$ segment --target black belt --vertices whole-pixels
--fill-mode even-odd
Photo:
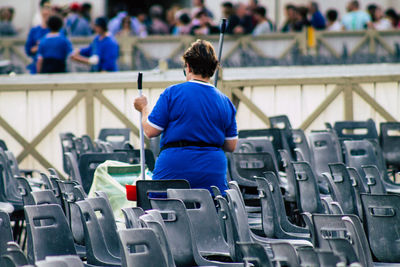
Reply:
[[[168,148],[186,147],[190,146],[201,147],[211,147],[222,148],[221,145],[211,144],[204,142],[183,141],[182,141],[178,141],[174,142],[170,142],[166,144],[165,143],[161,149],[160,148],[160,153],[164,150]]]

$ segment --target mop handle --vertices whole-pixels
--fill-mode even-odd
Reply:
[[[221,60],[222,52],[224,37],[225,32],[227,24],[227,20],[228,19],[224,18],[221,20],[220,33],[219,41],[218,54],[218,61],[221,67]],[[219,74],[219,68],[217,68],[215,75],[214,82],[214,86],[217,87],[218,80]]]
[[[141,176],[142,180],[145,180],[145,162],[144,143],[144,135],[142,121],[142,114],[140,111],[140,160],[141,172]],[[139,96],[142,96],[142,81],[143,75],[140,71],[138,74],[137,87],[138,85]]]

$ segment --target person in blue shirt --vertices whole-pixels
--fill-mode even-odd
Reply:
[[[79,36],[89,36],[92,34],[92,30],[89,21],[88,21],[80,14],[82,7],[79,3],[74,2],[70,6],[71,13],[67,16],[65,23],[66,29],[67,34],[68,32],[68,36],[74,37]]]
[[[355,1],[350,1],[347,7],[348,13],[345,14],[342,19],[342,23],[345,30],[364,30],[372,27],[371,17],[370,16],[367,12],[360,10],[360,5],[358,1],[354,0]]]
[[[49,31],[47,25],[47,21],[51,14],[51,7],[48,1],[41,1],[40,9],[42,20],[42,24],[34,27],[30,29],[27,40],[25,44],[25,51],[28,56],[32,58],[32,63],[27,66],[31,74],[36,74],[37,57],[37,53],[39,46],[40,39],[42,39]]]
[[[117,42],[107,31],[107,18],[100,17],[95,20],[95,24],[94,29],[97,35],[89,46],[75,51],[71,57],[73,59],[77,61],[83,63],[92,65],[92,71],[118,71],[117,61],[119,54],[119,46]]]
[[[153,173],[153,180],[174,179],[184,179],[188,180],[192,188],[204,188],[211,191],[211,186],[216,186],[223,192],[228,188],[226,179],[227,167],[227,162],[224,151],[233,152],[236,146],[238,133],[235,117],[236,111],[230,99],[209,83],[218,65],[218,61],[213,47],[208,41],[197,40],[186,51],[183,56],[184,64],[184,72],[186,76],[186,82],[170,86],[161,94],[151,114],[145,96],[137,97],[134,102],[135,109],[141,112],[144,132],[149,138],[161,135],[161,151]]]
[[[309,11],[311,15],[311,26],[318,30],[324,30],[326,27],[326,21],[324,17],[320,11],[317,3],[315,2],[311,2],[309,7]]]
[[[38,51],[37,70],[38,73],[59,73],[66,72],[66,61],[68,57],[72,51],[72,45],[70,41],[62,34],[60,34],[60,30],[63,25],[62,19],[58,16],[52,16],[47,20],[47,25],[51,33],[46,34],[45,37],[40,40]]]

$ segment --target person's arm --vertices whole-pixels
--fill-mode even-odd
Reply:
[[[155,137],[161,134],[162,130],[156,128],[149,123],[148,119],[150,112],[148,106],[147,99],[145,96],[141,96],[136,98],[135,97],[134,104],[135,109],[141,112],[142,117],[141,118],[144,134],[149,138]]]
[[[237,144],[237,139],[233,139],[231,140],[225,140],[224,145],[223,143],[223,147],[222,147],[225,152],[234,152],[235,149]]]
[[[89,62],[89,58],[81,55],[79,49],[77,49],[77,51],[76,49],[72,55],[71,54],[71,59],[72,59],[78,62],[86,64],[90,64]]]
[[[41,73],[41,71],[43,63],[43,58],[39,56],[36,64],[37,73]]]

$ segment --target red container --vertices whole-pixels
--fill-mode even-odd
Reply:
[[[136,185],[125,185],[126,189],[126,195],[128,200],[133,201],[137,201],[137,194]]]

